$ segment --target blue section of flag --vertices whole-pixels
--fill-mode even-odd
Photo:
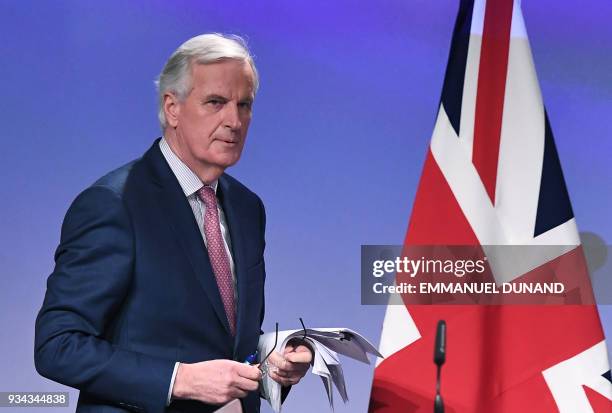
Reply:
[[[612,374],[611,370],[608,370],[607,372],[602,375],[605,378],[609,381],[612,382]]]
[[[466,65],[471,25],[473,5],[473,0],[462,0],[455,24],[445,77],[442,91],[441,102],[455,132],[459,135],[463,91]]]
[[[546,112],[545,113],[545,139],[541,182],[535,228],[534,237],[560,225],[574,217],[574,215],[565,183],[561,167],[552,132]]]

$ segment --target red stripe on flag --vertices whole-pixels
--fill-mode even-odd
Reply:
[[[427,155],[413,206],[411,217],[404,243],[406,245],[479,245],[479,242],[451,190],[430,149]]]
[[[612,412],[612,401],[603,396],[599,393],[586,386],[582,386],[585,392],[594,413],[608,413]]]
[[[513,0],[489,0],[486,5],[483,32],[479,69],[475,116],[473,155],[473,162],[493,204],[495,203],[495,193],[504,98],[506,81],[512,16]]]

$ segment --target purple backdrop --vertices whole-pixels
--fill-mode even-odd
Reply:
[[[402,242],[436,113],[458,1],[394,1],[365,3],[349,1],[175,1],[103,2],[65,1],[43,2],[0,0],[0,13],[3,140],[0,195],[2,201],[0,249],[2,268],[0,295],[0,391],[44,391],[64,388],[38,376],[33,367],[33,324],[42,299],[63,214],[77,193],[107,171],[141,154],[158,134],[153,80],[169,54],[186,38],[209,30],[246,35],[257,59],[262,81],[245,155],[231,172],[263,197],[268,211],[267,260],[268,271],[266,329],[278,320],[282,328],[296,328],[300,315],[309,326],[351,326],[378,342],[384,308],[359,306],[359,245]],[[580,230],[598,233],[608,243],[612,242],[611,144],[612,54],[611,2],[601,0],[585,3],[526,0],[523,9],[541,85]],[[336,413],[366,411],[372,368],[347,359],[344,366],[351,403],[337,406]],[[327,411],[323,386],[311,375],[292,392],[284,410],[288,412]],[[612,335],[612,306],[599,306],[603,324]]]

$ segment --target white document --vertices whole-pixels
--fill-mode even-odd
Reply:
[[[241,413],[243,412],[242,407],[240,401],[236,399],[230,402],[219,409],[214,412],[216,413]]]
[[[348,397],[342,367],[338,355],[341,354],[359,361],[369,364],[368,353],[382,358],[382,356],[370,342],[358,333],[352,330],[344,328],[314,328],[306,330],[306,340],[314,351],[312,373],[321,377],[331,407],[333,410],[333,387],[335,387],[344,402],[348,402]],[[281,412],[281,386],[266,374],[262,380],[262,394],[276,413]],[[282,354],[286,345],[292,338],[304,338],[304,329],[278,331],[278,342],[275,350]],[[263,359],[274,346],[275,338],[275,333],[268,333],[261,336],[259,342],[259,361]]]

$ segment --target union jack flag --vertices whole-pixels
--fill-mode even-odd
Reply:
[[[541,96],[519,0],[463,0],[455,25],[438,114],[414,204],[404,245],[480,245],[485,253],[490,245],[558,246],[521,263],[506,263],[494,269],[496,282],[512,281],[543,265],[560,264],[566,257],[582,255],[579,236],[553,137]],[[528,412],[594,413],[612,412],[612,385],[605,341],[596,305],[592,302],[583,305],[494,306],[472,305],[388,305],[379,350],[387,358],[379,359],[374,375],[369,411],[379,413],[432,412],[435,389],[435,369],[432,358],[436,321],[444,318],[448,326],[448,354],[443,373],[442,390],[447,412]],[[588,276],[586,265],[581,270]]]

